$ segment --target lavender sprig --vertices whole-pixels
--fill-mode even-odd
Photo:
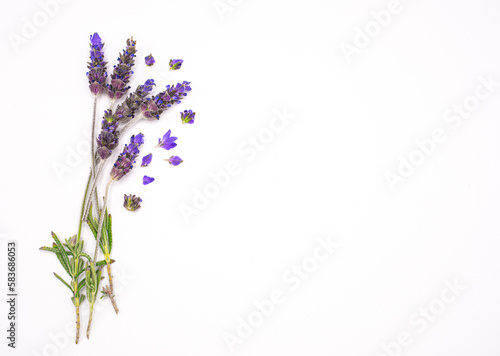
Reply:
[[[89,82],[89,87],[92,94],[97,95],[105,91],[107,74],[106,69],[107,62],[104,59],[104,54],[102,51],[104,44],[98,34],[94,32],[94,34],[90,36],[90,45],[91,49],[90,54],[90,60],[91,60],[88,64],[88,70],[87,75]]]
[[[131,87],[126,85],[129,83],[131,75],[133,74],[132,68],[135,64],[136,48],[136,40],[135,42],[132,37],[127,40],[127,46],[119,56],[118,59],[118,64],[114,66],[113,74],[112,72],[111,77],[111,83],[107,85],[107,89],[108,95],[112,100],[120,99]]]

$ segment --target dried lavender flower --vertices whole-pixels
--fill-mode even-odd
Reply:
[[[107,63],[104,59],[104,54],[102,51],[104,44],[98,34],[94,32],[94,34],[90,36],[90,60],[87,67],[89,71],[86,74],[88,78],[90,91],[95,95],[99,95],[101,93],[105,91],[106,81],[107,76],[106,67]]]
[[[148,79],[143,85],[139,85],[133,93],[130,93],[128,97],[117,107],[116,111],[116,115],[119,122],[125,122],[134,117],[135,114],[145,100],[147,95],[152,91],[154,85],[156,85],[153,79]]]
[[[112,99],[120,99],[131,87],[126,85],[129,83],[131,75],[133,74],[132,68],[135,62],[136,45],[136,41],[131,38],[127,40],[127,46],[119,56],[118,59],[118,64],[114,66],[113,74],[112,72],[111,77],[111,84],[107,85],[108,96]]]
[[[171,130],[168,130],[168,131],[159,141],[158,145],[155,147],[159,147],[169,150],[177,146],[177,143],[174,142],[177,140],[177,137],[171,136]]]
[[[175,86],[173,85],[167,85],[166,90],[148,99],[142,103],[140,109],[143,116],[147,119],[159,119],[159,115],[164,111],[171,107],[174,104],[180,104],[182,99],[187,96],[187,92],[191,91],[190,82],[184,81],[182,84],[178,82]]]
[[[134,211],[140,208],[141,207],[140,202],[141,204],[142,200],[141,198],[131,194],[129,195],[124,194],[124,202],[123,206],[128,210],[130,211]]]
[[[142,158],[141,168],[142,167],[146,167],[151,163],[152,159],[152,153],[151,153],[147,155]]]
[[[132,136],[130,140],[130,144],[126,144],[123,151],[119,155],[111,171],[111,179],[116,181],[122,178],[132,169],[136,159],[139,153],[139,146],[144,142],[142,133]]]
[[[143,178],[143,185],[147,185],[151,183],[155,180],[153,177],[150,177],[145,175]]]
[[[168,69],[172,70],[176,70],[181,68],[183,61],[182,59],[171,59],[169,63],[170,68]]]
[[[145,63],[147,66],[151,66],[155,63],[155,59],[153,57],[151,53],[150,55],[146,56],[145,59]]]
[[[181,112],[181,119],[183,124],[186,123],[191,124],[194,122],[195,116],[196,113],[191,110],[184,110],[184,112]]]
[[[101,132],[97,139],[98,149],[97,147],[97,152],[100,158],[104,160],[111,156],[112,150],[117,147],[119,138],[119,133],[117,129],[118,122],[116,117],[111,110],[106,110],[101,124]]]
[[[172,156],[168,159],[164,159],[167,161],[171,164],[171,165],[176,166],[183,162],[183,161],[180,157],[176,156]]]

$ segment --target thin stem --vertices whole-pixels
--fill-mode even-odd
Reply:
[[[126,124],[125,125],[120,131],[121,135],[122,134],[135,123],[139,120],[143,118],[143,117],[142,113],[135,117],[130,121]]]
[[[96,113],[97,99],[97,95],[94,95],[93,114],[92,121],[91,142],[91,153],[92,167],[91,165],[92,176],[95,177],[95,150],[94,146],[95,136],[95,129]]]
[[[94,191],[96,194],[96,187],[98,180],[103,168],[105,161],[106,160],[101,160],[97,168],[96,174],[92,182],[92,183],[90,191],[91,193],[86,201],[83,217],[82,215],[81,219],[82,221],[86,221],[91,203],[92,198]]]
[[[85,208],[85,204],[87,199],[87,196],[91,179],[92,175],[90,172],[86,187],[82,204],[81,208],[80,219],[79,223],[78,234],[77,239],[79,240],[81,235],[82,225],[84,212]]]
[[[96,261],[100,242],[100,239],[102,234],[102,230],[104,219],[104,217],[106,213],[106,209],[109,190],[110,185],[113,181],[113,179],[110,179],[107,184],[106,187],[103,203],[102,210],[99,216],[99,223],[97,235],[96,240],[96,245],[94,254],[93,261]]]
[[[89,307],[89,317],[87,331],[86,336],[87,334],[87,339],[89,339],[91,326],[92,322],[93,311],[94,303],[91,303]]]
[[[108,258],[107,260],[106,258],[107,266],[108,277],[109,283],[109,287],[108,296],[109,296],[114,309],[116,313],[117,315],[119,311],[116,302],[114,298],[114,294],[113,281],[111,270],[111,263]]]
[[[79,306],[76,306],[76,343],[77,345],[79,341],[80,331],[80,311]]]

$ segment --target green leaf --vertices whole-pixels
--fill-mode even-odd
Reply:
[[[69,271],[69,260],[66,253],[65,254],[66,251],[63,246],[54,232],[50,232],[52,233],[52,236],[56,243],[59,248],[59,250],[65,252],[63,253],[57,253],[55,254],[59,257],[59,256],[62,258],[59,258],[63,266],[68,273],[68,274],[72,275],[71,274]]]
[[[82,288],[86,285],[85,278],[81,280],[77,287],[77,293],[79,293]]]
[[[68,283],[63,280],[62,277],[61,277],[55,273],[54,274],[56,278],[57,278],[69,288],[71,292],[72,291],[73,293],[73,290]]]
[[[112,247],[112,219],[111,214],[107,214],[107,227],[108,241],[108,245],[109,253],[111,253]]]
[[[41,246],[40,250],[47,251],[55,253],[59,253],[60,252],[58,248],[56,247],[57,248],[49,247],[44,247],[46,246],[42,247]],[[67,255],[70,255],[71,253],[67,251],[65,251]]]
[[[95,264],[97,267],[106,266],[107,264],[105,260],[101,260],[103,261],[99,261]],[[111,264],[115,262],[116,261],[112,259],[110,260]]]
[[[82,251],[79,255],[79,257],[81,256],[85,257],[90,263],[92,261],[91,257],[87,254],[83,252]]]

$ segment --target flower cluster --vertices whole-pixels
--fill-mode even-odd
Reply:
[[[104,54],[102,51],[104,44],[98,34],[94,32],[94,34],[90,36],[90,45],[91,49],[90,54],[90,61],[87,67],[90,70],[86,73],[89,83],[89,87],[92,94],[97,95],[105,91],[106,81],[107,76],[106,67],[107,63],[104,59]]]
[[[190,82],[184,81],[182,84],[178,83],[175,85],[167,85],[166,90],[148,99],[142,103],[140,109],[143,115],[147,119],[158,119],[161,113],[169,108],[174,104],[180,104],[182,99],[186,96],[189,91],[191,91]]]
[[[130,211],[134,211],[140,208],[141,207],[140,202],[141,204],[142,200],[141,198],[131,194],[129,195],[124,194],[124,202],[123,206],[128,210]]]
[[[117,107],[116,112],[117,120],[121,122],[125,122],[134,117],[134,115],[140,107],[142,103],[146,100],[146,96],[150,93],[155,85],[156,85],[153,79],[148,79],[143,85],[139,85],[135,91],[135,92],[130,93],[128,97]]]
[[[190,124],[194,123],[195,115],[196,113],[191,110],[184,110],[184,112],[181,112],[181,119],[183,124],[186,123]]]
[[[131,87],[126,85],[129,83],[131,75],[133,74],[132,68],[135,62],[136,45],[136,41],[131,38],[127,40],[127,46],[119,56],[118,60],[118,64],[114,66],[113,74],[112,72],[111,77],[111,84],[107,85],[108,96],[112,99],[120,99]]]
[[[116,116],[113,114],[111,110],[106,110],[102,121],[101,128],[101,132],[97,139],[97,153],[100,158],[104,160],[111,156],[112,150],[117,147],[119,138],[119,131],[117,131],[117,126],[118,124]]]
[[[169,63],[170,68],[168,69],[173,70],[177,70],[181,68],[183,61],[182,59],[171,59]]]
[[[133,135],[130,139],[130,144],[126,144],[122,153],[120,153],[111,171],[110,175],[112,179],[116,181],[121,179],[125,175],[132,170],[134,162],[137,157],[139,153],[139,148],[144,142],[144,135],[141,133],[137,135]]]
[[[151,53],[150,55],[146,56],[145,59],[145,63],[147,66],[151,66],[155,63],[155,59],[153,57]]]

